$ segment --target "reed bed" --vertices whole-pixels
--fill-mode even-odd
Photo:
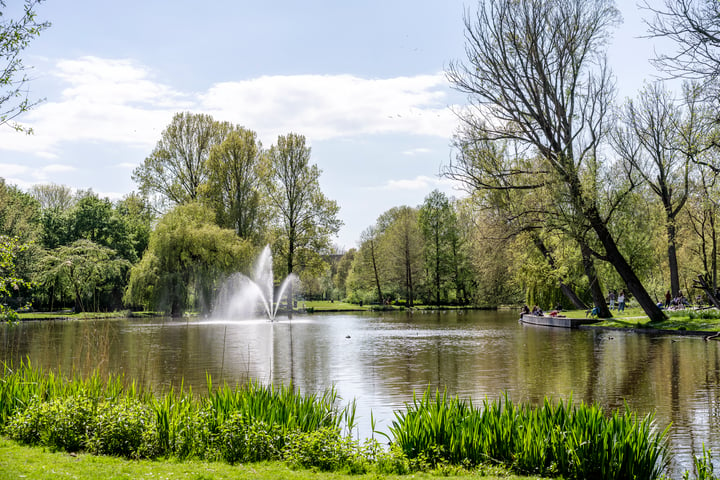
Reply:
[[[121,376],[101,376],[97,373],[84,377],[42,371],[28,362],[15,369],[5,364],[0,379],[0,433],[24,444],[43,445],[55,450],[82,451],[133,458],[173,457],[181,459],[222,460],[230,463],[281,460],[303,467],[364,472],[372,464],[375,471],[397,473],[436,468],[476,468],[493,465],[523,474],[576,478],[616,479],[621,478],[646,479],[659,478],[669,459],[665,431],[656,430],[652,415],[639,419],[628,410],[608,414],[596,405],[573,404],[572,400],[554,403],[547,399],[538,408],[513,403],[506,395],[495,401],[483,400],[480,407],[438,391],[415,395],[403,411],[397,411],[389,431],[390,449],[384,449],[372,438],[362,446],[351,438],[355,420],[355,402],[342,406],[334,388],[317,395],[303,395],[287,386],[275,387],[252,382],[232,387],[225,383],[216,386],[208,374],[206,392],[199,396],[183,386],[158,395]]]
[[[420,458],[433,464],[482,464],[490,462],[504,465],[519,473],[577,478],[616,479],[620,478],[647,479],[659,478],[668,461],[667,430],[656,431],[652,414],[640,419],[627,409],[607,415],[598,405],[573,405],[572,401],[552,403],[547,398],[539,409],[515,404],[506,396],[494,401],[484,400],[478,409],[471,402],[428,390],[420,397],[414,396],[413,401],[406,405],[406,410],[397,412],[390,430],[390,439],[410,458]]]

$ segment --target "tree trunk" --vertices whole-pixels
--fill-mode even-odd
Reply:
[[[371,257],[374,275],[378,296],[378,301],[381,305],[384,304],[384,298],[381,289],[381,287],[377,265],[377,262],[375,252],[375,247],[374,240],[370,240]]]
[[[561,290],[566,297],[572,304],[575,308],[585,310],[587,309],[587,305],[581,300],[570,286],[565,283],[563,279],[560,279],[559,284]],[[532,238],[534,243],[548,263],[554,270],[556,267],[555,261],[551,253],[545,245],[541,238],[537,235],[533,233]]]
[[[586,213],[590,224],[604,248],[606,257],[623,280],[629,291],[639,303],[644,312],[647,314],[651,322],[661,322],[667,319],[665,315],[648,293],[642,284],[632,268],[619,250],[606,225],[602,220],[598,212],[594,208]]]
[[[590,249],[586,244],[582,243],[581,246],[582,261],[584,270],[589,282],[590,289],[594,304],[598,311],[598,316],[601,318],[611,318],[612,315],[605,300],[602,288],[599,281]]]
[[[678,297],[680,290],[678,266],[676,251],[676,228],[674,222],[674,218],[668,218],[667,226],[668,248],[668,258],[670,274],[670,282],[671,292],[673,297]]]

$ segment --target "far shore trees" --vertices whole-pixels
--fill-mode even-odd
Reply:
[[[623,254],[609,226],[613,203],[601,204],[599,176],[604,167],[602,146],[606,136],[613,90],[612,79],[605,60],[604,51],[610,28],[619,21],[619,14],[611,0],[582,1],[578,0],[488,0],[465,18],[467,62],[452,62],[446,74],[455,88],[468,95],[469,105],[467,111],[461,114],[465,132],[491,142],[510,142],[537,155],[537,171],[544,171],[543,193],[549,197],[553,211],[564,230],[597,257],[611,263],[637,301],[652,321],[663,321],[665,317]],[[615,192],[616,202],[621,200],[621,192]]]

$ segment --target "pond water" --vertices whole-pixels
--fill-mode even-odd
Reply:
[[[42,321],[0,326],[0,360],[17,362],[29,358],[33,365],[65,372],[99,369],[101,373],[122,373],[157,391],[184,384],[197,392],[205,391],[207,371],[215,382],[240,383],[250,378],[277,385],[291,383],[305,393],[320,392],[333,384],[346,403],[355,398],[358,409],[358,436],[371,435],[370,411],[376,420],[376,430],[387,432],[395,411],[412,399],[413,390],[422,393],[428,386],[476,400],[495,399],[506,391],[512,400],[539,405],[545,397],[597,403],[608,409],[623,409],[625,403],[640,415],[655,412],[657,425],[663,428],[671,423],[670,440],[674,455],[673,474],[692,468],[692,455],[702,453],[702,444],[720,452],[720,342],[704,341],[702,337],[638,334],[613,331],[573,330],[520,325],[514,312],[464,311],[459,312],[356,314],[316,314],[270,323],[265,320],[228,321],[214,320],[131,319],[88,321]]]

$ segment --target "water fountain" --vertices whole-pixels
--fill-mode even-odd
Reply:
[[[239,273],[232,274],[224,283],[220,289],[212,315],[218,318],[255,318],[260,310],[271,321],[275,320],[282,298],[288,286],[297,281],[297,277],[293,274],[287,276],[281,283],[275,296],[274,279],[272,268],[272,255],[269,246],[266,246],[257,259],[252,277]]]

